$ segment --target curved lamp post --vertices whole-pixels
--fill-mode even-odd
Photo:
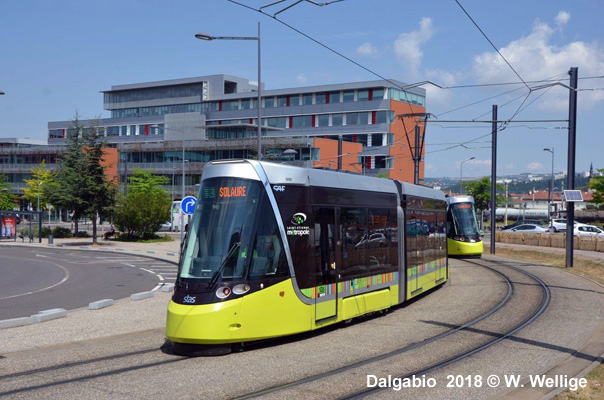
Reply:
[[[554,179],[554,150],[553,146],[550,150],[550,148],[544,148],[543,151],[550,152],[552,155],[552,159],[551,180],[551,186],[549,192],[549,196],[548,213],[548,217],[552,218],[551,217],[551,206],[553,202]]]
[[[463,165],[464,163],[469,161],[475,159],[475,157],[472,157],[460,162],[460,186],[461,192],[463,195],[462,177]]]
[[[198,39],[207,41],[218,40],[256,40],[258,44],[258,118],[257,146],[258,156],[258,160],[262,159],[261,137],[262,129],[261,108],[262,110],[261,93],[261,43],[260,26],[260,22],[258,22],[258,37],[241,37],[219,36],[213,36],[206,33],[199,33],[194,36]]]

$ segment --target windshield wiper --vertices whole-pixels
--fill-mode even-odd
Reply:
[[[224,269],[230,256],[236,249],[240,247],[241,243],[242,242],[236,242],[229,251],[222,262],[219,267],[213,275],[209,282],[207,287],[209,288],[213,286]]]

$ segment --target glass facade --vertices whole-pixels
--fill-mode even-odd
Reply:
[[[196,84],[173,85],[165,87],[144,88],[138,89],[127,90],[104,93],[104,103],[121,103],[137,101],[143,101],[173,98],[199,96],[201,99],[202,91],[202,83],[194,83]]]
[[[401,101],[422,106],[425,106],[425,97],[411,93],[403,91],[398,89],[390,88],[389,91],[390,99],[394,100]]]

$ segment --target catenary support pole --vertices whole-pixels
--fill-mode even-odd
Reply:
[[[415,129],[415,140],[414,149],[414,183],[415,185],[419,185],[419,167],[421,158],[420,149],[420,126],[416,124]]]
[[[575,190],[575,166],[576,144],[576,122],[577,100],[578,68],[573,66],[569,71],[570,79],[569,110],[568,154],[568,167],[567,165],[568,190]],[[566,246],[566,267],[573,267],[574,214],[574,202],[567,202]]]
[[[496,250],[495,248],[496,224],[496,210],[497,206],[496,201],[496,192],[497,158],[497,122],[497,115],[498,109],[497,105],[493,105],[492,108],[492,154],[491,177],[491,202],[490,219],[491,227],[490,250],[490,254],[495,254]]]

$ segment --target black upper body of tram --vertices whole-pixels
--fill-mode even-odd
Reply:
[[[176,303],[194,305],[230,300],[268,287],[291,277],[282,237],[267,193],[260,181],[228,177],[203,179],[194,216],[187,236],[173,298]],[[393,193],[297,185],[271,186],[283,224],[294,270],[297,287],[304,289],[369,276],[399,271],[398,196]],[[407,223],[403,238],[406,242],[405,265],[407,269],[446,256],[445,221],[445,202],[405,196],[402,206],[405,210]]]

